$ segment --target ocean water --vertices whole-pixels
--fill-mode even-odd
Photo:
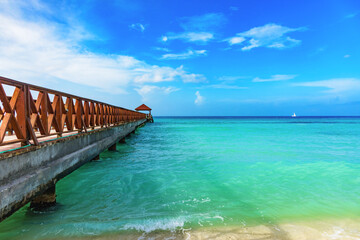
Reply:
[[[230,117],[206,118],[155,118],[155,123],[147,125],[128,138],[126,144],[118,144],[116,152],[103,152],[99,161],[90,162],[57,183],[57,205],[45,211],[37,212],[31,210],[26,206],[0,224],[0,239],[60,239],[74,238],[87,239],[91,237],[122,239],[122,236],[144,239],[155,236],[175,236],[193,231],[207,231],[211,229],[245,229],[265,226],[271,230],[281,231],[281,226],[296,222],[307,223],[332,221],[332,237],[326,237],[329,232],[322,232],[323,239],[344,239],[335,237],[345,228],[334,222],[345,220],[360,224],[360,118],[352,117],[270,118],[234,118]],[[359,225],[351,229],[351,239],[360,239]]]

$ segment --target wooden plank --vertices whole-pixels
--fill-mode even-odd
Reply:
[[[95,121],[96,123],[95,116],[95,108],[94,104],[95,106],[94,102],[90,102],[90,125],[92,128],[95,127]]]
[[[57,95],[55,95],[54,98],[54,100],[52,104],[53,112],[54,110],[56,122],[58,126],[58,129],[56,129],[57,133],[60,135],[62,134],[64,126],[62,120],[62,113],[61,100],[62,100],[61,96]]]
[[[25,92],[23,88],[19,93],[16,101],[13,102],[15,102],[15,106],[14,108],[16,112],[16,120],[19,126],[21,132],[23,136],[25,136],[27,135],[26,118],[26,114],[27,110],[25,104],[28,102],[26,101],[25,100]]]
[[[86,128],[90,126],[90,108],[89,103],[88,101],[84,101],[84,123],[86,127]]]
[[[5,113],[4,119],[1,124],[0,129],[0,143],[2,143],[5,136],[6,130],[11,118],[11,114],[7,113],[6,115]]]
[[[48,135],[50,132],[48,121],[48,107],[47,94],[46,92],[42,92],[43,97],[42,95],[41,101],[37,100],[36,105],[39,101],[40,113],[40,117],[43,127],[44,125],[45,130],[45,134]],[[39,94],[40,96],[40,93]]]
[[[67,110],[66,116],[67,116],[65,120],[67,128],[67,130],[72,131],[74,128],[72,114],[73,116],[73,109],[72,98],[68,97],[67,97],[65,106],[66,112]]]
[[[82,108],[81,99],[76,99],[75,106],[75,116],[76,114],[75,123],[75,127],[79,130],[81,131],[82,129]]]
[[[40,107],[43,100],[44,94],[43,92],[39,92],[38,95],[38,96],[35,103],[37,113],[38,112],[40,112]]]
[[[5,92],[3,88],[2,84],[0,84],[0,100],[2,101],[4,109],[4,113],[5,112],[11,113],[12,109],[9,102]]]
[[[26,118],[26,122],[28,129],[29,132],[32,140],[33,140],[34,144],[34,145],[38,146],[39,144],[38,140],[37,139],[36,135],[34,131],[34,128],[33,128],[29,118]]]

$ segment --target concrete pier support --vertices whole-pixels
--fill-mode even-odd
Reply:
[[[112,145],[107,149],[110,151],[116,151],[116,143]]]
[[[49,188],[43,193],[31,201],[30,208],[39,209],[48,208],[46,207],[54,206],[56,203],[56,199],[55,184]]]

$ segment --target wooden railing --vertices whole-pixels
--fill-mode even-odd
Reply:
[[[80,97],[49,89],[28,84],[2,77],[0,77],[0,99],[2,106],[0,106],[0,145],[3,145],[20,142],[24,145],[30,144],[39,145],[38,138],[54,135],[61,137],[63,133],[74,132],[86,132],[90,129],[101,128],[117,125],[142,119],[146,119],[146,114],[141,113],[123,108],[114,106],[97,101]],[[13,92],[12,96],[7,96],[5,89]],[[10,139],[9,135],[15,136]],[[37,95],[36,99],[32,97]]]

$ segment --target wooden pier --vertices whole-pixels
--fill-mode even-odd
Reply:
[[[55,183],[90,160],[97,159],[101,152],[107,149],[112,151],[116,150],[116,142],[123,142],[125,137],[136,130],[139,126],[149,121],[149,115],[135,111],[93,100],[5,78],[0,76],[0,99],[1,103],[0,110],[0,222],[30,201],[32,206],[46,206],[55,203]]]

